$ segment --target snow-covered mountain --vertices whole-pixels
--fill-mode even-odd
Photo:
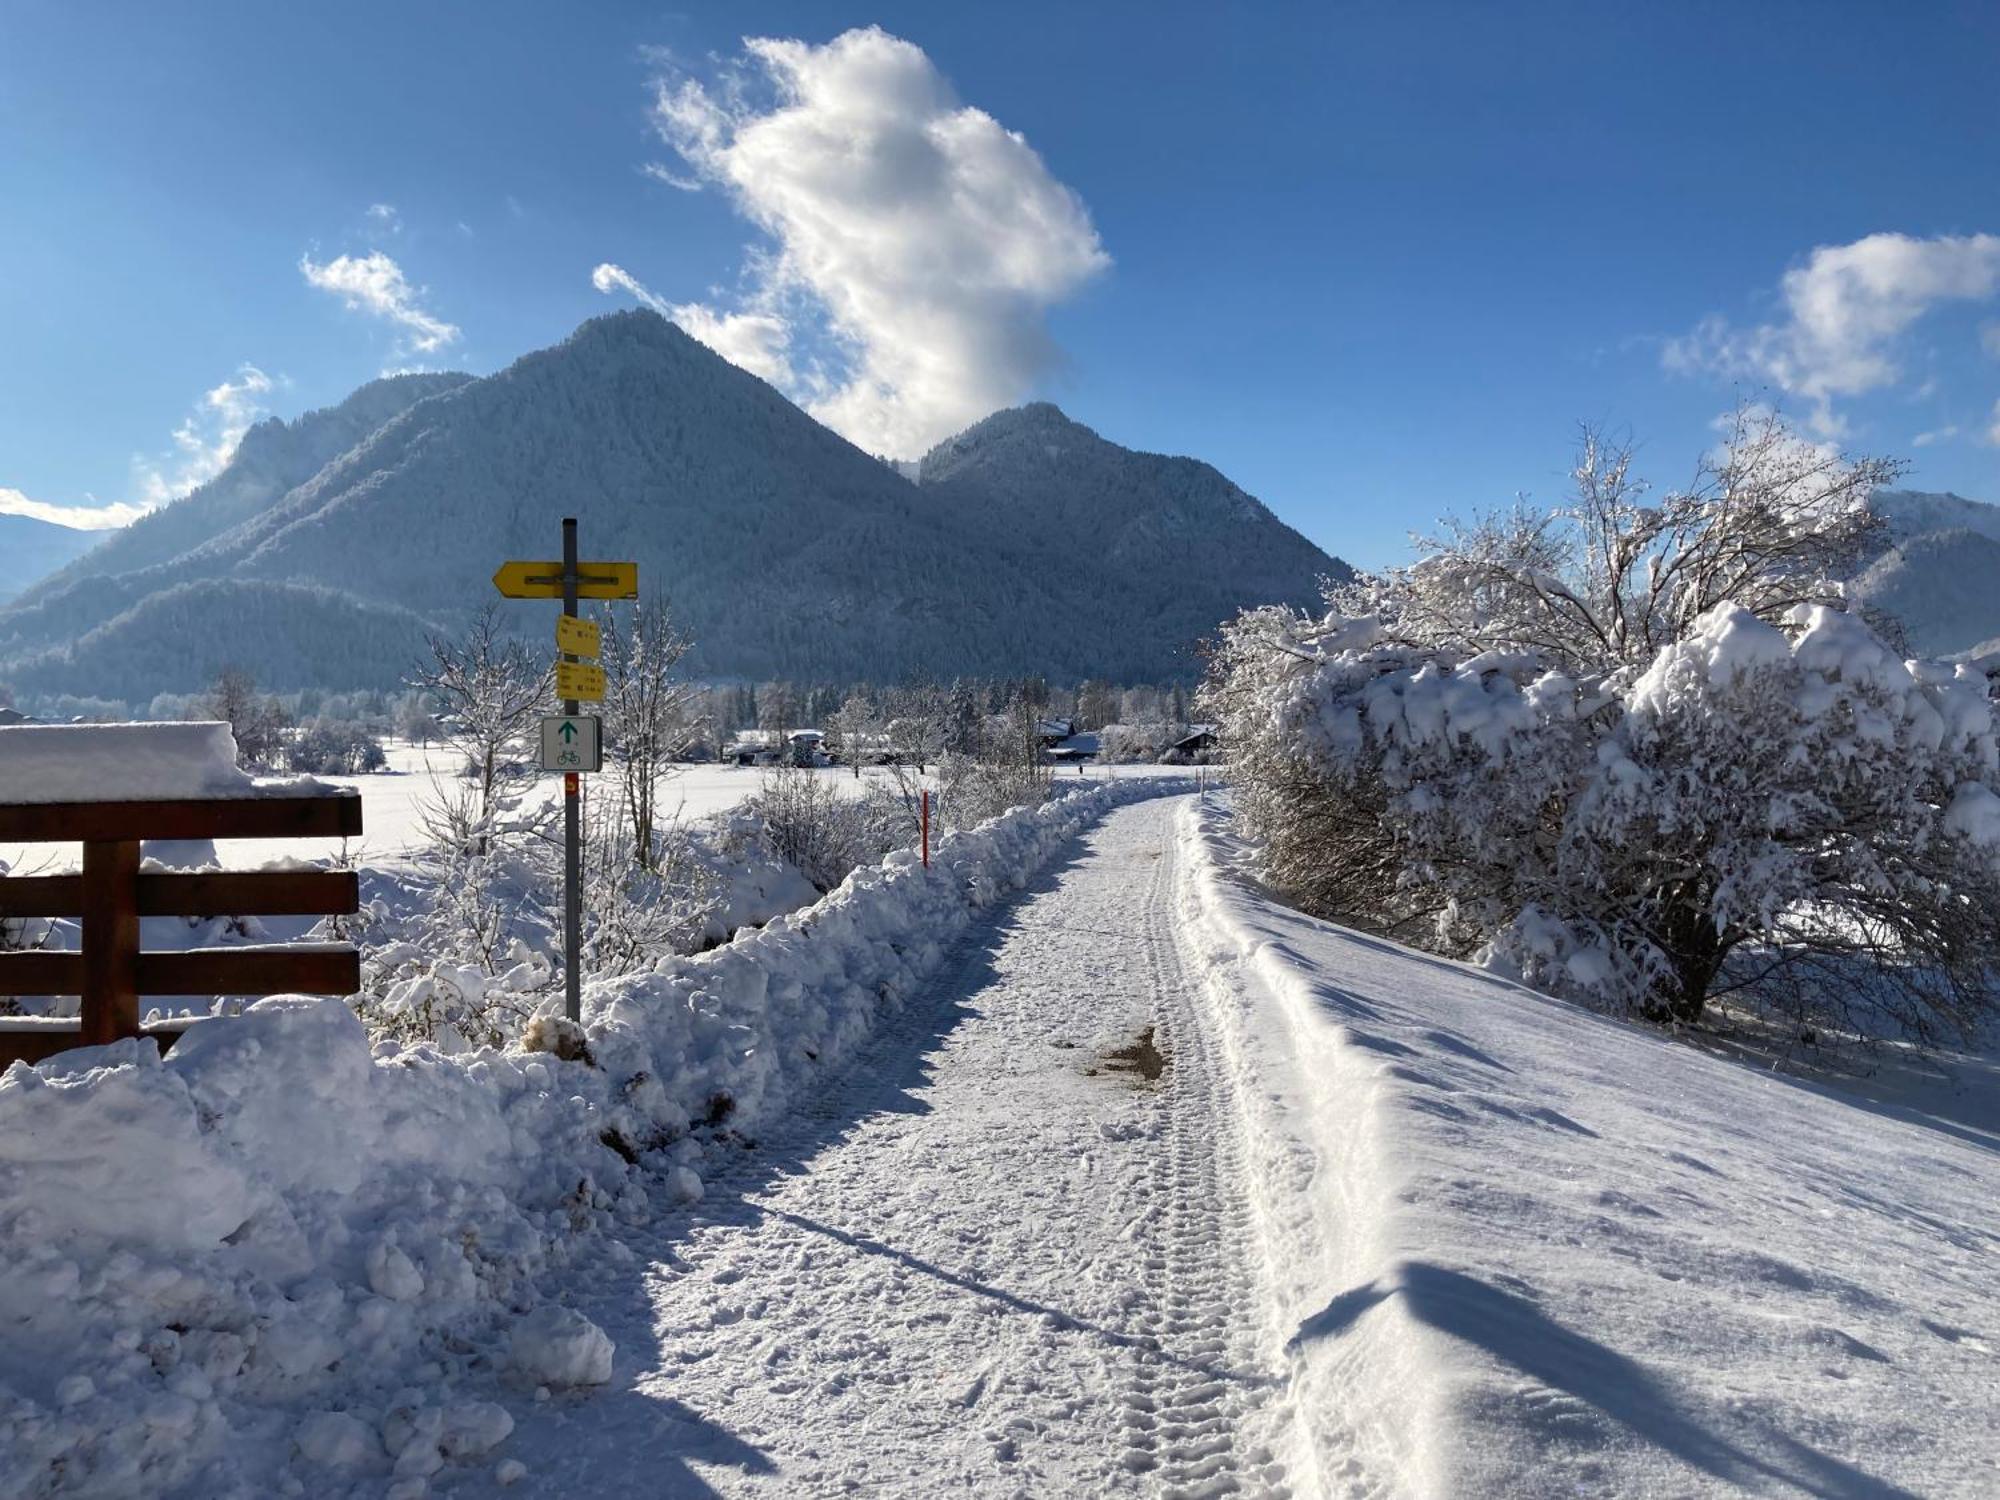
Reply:
[[[1074,556],[1088,555],[1103,575],[1104,602],[1112,616],[1152,622],[1151,633],[1161,647],[1205,637],[1245,599],[1316,603],[1316,595],[1300,596],[1308,578],[1330,571],[1347,578],[1346,567],[1325,558],[1215,468],[1198,460],[1131,451],[1106,440],[1046,402],[997,413],[936,447],[920,462],[919,484],[960,514],[965,526],[982,526],[991,546],[1022,533],[1048,538]]]
[[[1888,520],[1894,545],[1853,580],[1853,593],[1863,602],[1887,612],[1903,623],[1911,648],[1925,655],[1947,656],[1972,651],[2000,636],[2000,507],[1949,494],[1881,490],[1869,503]]]
[[[2000,506],[1966,498],[1950,492],[1926,492],[1907,490],[1879,490],[1871,497],[1869,506],[1888,521],[1892,537],[1899,542],[1928,533],[1949,530],[1968,530],[2000,541]]]
[[[1243,603],[1316,600],[1319,577],[1348,571],[1206,465],[1127,452],[1041,405],[997,415],[930,455],[914,484],[649,311],[594,318],[561,345],[529,355],[491,378],[413,377],[374,383],[328,413],[257,427],[223,475],[0,610],[0,678],[27,692],[64,690],[122,696],[197,686],[224,660],[241,662],[272,687],[393,683],[420,649],[421,622],[449,626],[494,597],[489,576],[503,559],[552,555],[562,515],[579,517],[585,556],[637,559],[646,592],[663,592],[697,643],[693,666],[707,674],[827,680],[1040,672],[1062,680],[1097,674],[1130,681],[1193,675],[1195,641]],[[300,645],[329,629],[347,650],[345,683]],[[548,608],[514,603],[507,614],[539,641]]]
[[[0,601],[9,600],[92,547],[106,536],[106,532],[81,530],[22,515],[0,514]]]
[[[216,477],[184,497],[107,536],[100,545],[27,592],[27,603],[60,593],[76,579],[99,575],[121,575],[167,562],[261,512],[416,401],[466,384],[472,378],[461,374],[415,374],[384,378],[364,385],[337,406],[309,412],[290,422],[271,417],[246,431],[229,464]]]

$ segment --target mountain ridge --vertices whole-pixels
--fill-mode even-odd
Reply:
[[[505,557],[552,554],[561,515],[579,517],[586,556],[635,557],[647,592],[664,591],[695,643],[689,666],[707,676],[831,681],[962,675],[1110,676],[1133,682],[1194,676],[1193,644],[1241,604],[1317,601],[1319,576],[1349,571],[1198,460],[1129,453],[1042,403],[976,423],[915,483],[809,418],[781,394],[646,310],[593,317],[566,339],[486,377],[428,377],[431,386],[372,384],[310,423],[314,446],[278,423],[245,460],[173,508],[177,530],[156,522],[139,542],[99,548],[0,614],[0,678],[34,690],[105,655],[108,628],[155,595],[201,581],[325,590],[450,629],[492,598],[488,577]],[[138,614],[182,647],[192,678],[211,651],[183,610]],[[1066,465],[1035,454],[1036,433],[1056,432],[1075,453]],[[287,596],[236,589],[231,608],[266,611]],[[540,613],[509,608],[510,623],[539,640]]]

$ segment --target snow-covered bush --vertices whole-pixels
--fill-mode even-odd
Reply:
[[[1161,722],[1149,723],[1114,723],[1102,725],[1098,731],[1101,759],[1108,763],[1156,762],[1162,753],[1177,739],[1186,733],[1185,728]]]
[[[758,793],[746,803],[746,810],[761,819],[778,854],[798,868],[822,892],[835,888],[858,866],[875,863],[890,851],[913,844],[920,837],[916,811],[907,799],[876,781],[856,796],[838,787],[837,780],[800,767],[778,766],[766,771]]]
[[[1716,997],[1845,1030],[1964,1031],[1993,1006],[1986,965],[2000,946],[2000,792],[1994,720],[1983,678],[1967,669],[1904,661],[1840,601],[1839,571],[1872,526],[1860,505],[1885,468],[1834,460],[1749,417],[1694,491],[1642,506],[1621,454],[1586,447],[1575,507],[1540,519],[1519,514],[1463,531],[1411,568],[1335,592],[1322,619],[1277,609],[1246,612],[1223,630],[1204,697],[1230,747],[1241,818],[1263,847],[1267,878],[1311,909],[1511,971],[1539,985],[1658,1020],[1693,1022]]]
[[[945,755],[939,763],[938,790],[933,815],[940,826],[956,829],[972,828],[1015,807],[1036,806],[1047,799],[1052,786],[1048,768],[1016,759],[999,760],[985,756]]]

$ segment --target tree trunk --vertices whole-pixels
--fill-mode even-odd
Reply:
[[[1707,996],[1728,950],[1703,893],[1685,889],[1667,898],[1662,925],[1662,940],[1673,971],[1672,984],[1662,1003],[1648,1008],[1649,1018],[1689,1025],[1699,1020],[1705,1009]]]

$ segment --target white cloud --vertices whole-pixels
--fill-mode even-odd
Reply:
[[[400,233],[402,226],[399,214],[394,205],[382,202],[369,205],[365,212],[365,216],[391,234]]]
[[[215,477],[233,457],[244,434],[266,413],[264,399],[279,383],[256,366],[245,363],[232,378],[207,391],[172,433],[173,450],[162,455],[136,455],[131,459],[134,500],[100,504],[66,506],[32,499],[19,490],[0,487],[0,514],[21,515],[83,530],[101,530],[125,526]]]
[[[1995,359],[2000,359],[2000,321],[1989,321],[1981,326],[1981,340],[1986,353]]]
[[[1984,234],[1927,238],[1881,232],[1845,245],[1821,246],[1783,276],[1780,291],[1786,314],[1784,320],[1740,329],[1717,315],[1703,320],[1692,334],[1668,342],[1663,359],[1669,368],[1687,371],[1707,369],[1762,379],[1812,402],[1814,427],[1831,437],[1843,429],[1833,401],[1893,384],[1902,374],[1896,358],[1898,339],[1932,308],[1949,301],[1986,301],[2000,292],[2000,236]]]
[[[1996,400],[1994,405],[1991,422],[1984,435],[1987,442],[1995,446],[2000,446],[2000,400]]]
[[[1941,441],[1945,441],[1957,436],[1960,430],[1957,425],[1947,425],[1941,428],[1918,433],[1911,440],[1912,447],[1920,448],[1930,446]]]
[[[1110,263],[1079,196],[1053,177],[1026,140],[981,110],[962,104],[921,49],[873,27],[848,32],[822,47],[795,40],[750,39],[744,64],[712,86],[682,75],[656,84],[654,125],[700,179],[720,186],[773,243],[769,251],[752,257],[742,311],[723,312],[699,303],[676,304],[668,315],[708,342],[749,348],[770,367],[798,344],[802,320],[829,335],[829,369],[792,360],[788,388],[817,416],[868,450],[906,458],[1025,394],[1060,358],[1046,327],[1046,312]]]
[[[265,412],[263,398],[275,387],[271,377],[253,365],[244,364],[233,378],[206,392],[195,408],[173,432],[174,453],[155,458],[134,457],[133,472],[141,510],[149,510],[183,495],[218,474],[233,455],[243,435]]]
[[[689,192],[703,191],[704,184],[700,179],[677,173],[662,163],[656,162],[646,162],[640,169],[641,173],[651,179],[678,190]]]
[[[18,515],[82,530],[106,530],[124,526],[146,514],[147,507],[122,502],[99,506],[62,506],[34,500],[18,490],[0,486],[0,514]]]
[[[365,256],[344,255],[324,264],[314,262],[309,256],[302,256],[298,267],[310,285],[341,296],[348,310],[362,311],[384,319],[404,330],[400,342],[408,352],[431,354],[460,338],[461,330],[426,310],[420,303],[423,291],[410,285],[396,261],[378,249]]]

